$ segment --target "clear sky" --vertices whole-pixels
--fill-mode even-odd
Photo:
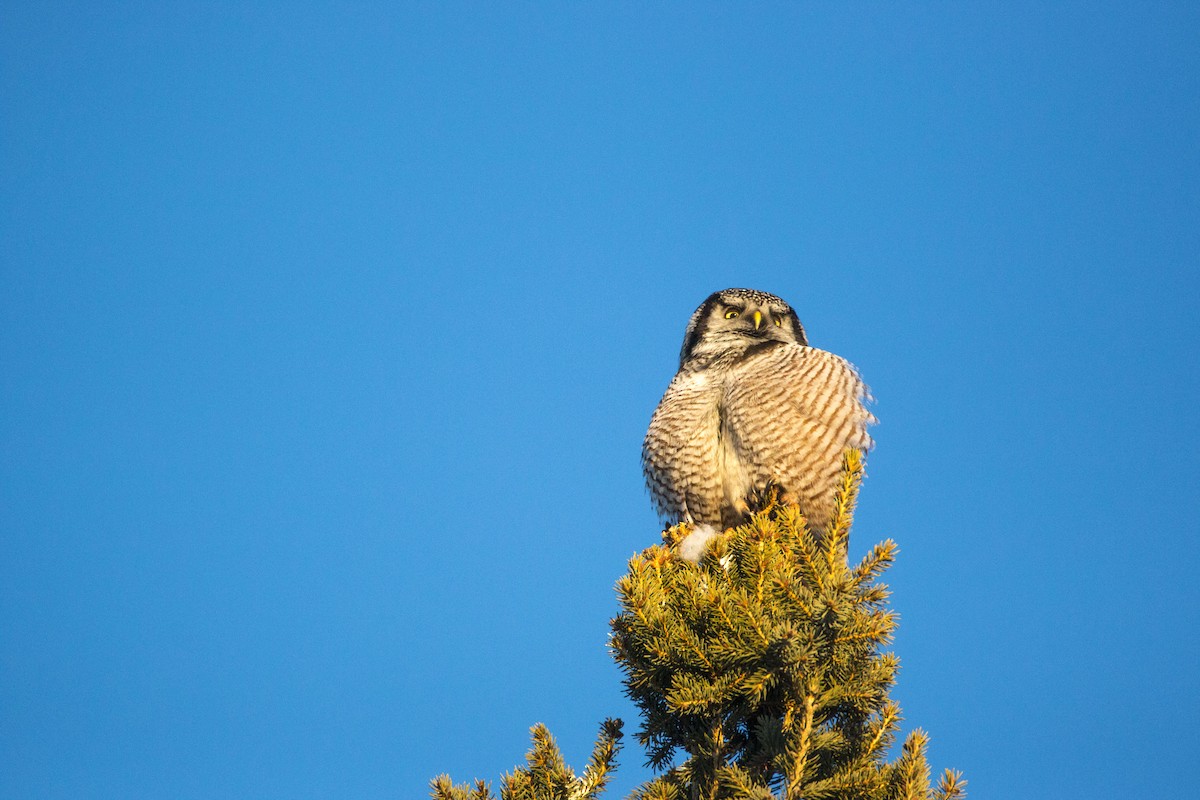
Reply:
[[[876,394],[879,425],[853,541],[855,553],[891,536],[903,551],[891,573],[905,725],[930,731],[932,765],[965,770],[975,798],[1187,797],[1196,789],[1200,442],[1196,415],[1200,229],[1200,10],[1187,3],[688,4],[95,3],[0,3],[0,798],[420,798],[434,773],[494,779],[524,757],[531,723],[545,721],[578,767],[607,714],[638,724],[605,646],[615,584],[631,554],[659,539],[638,466],[641,435],[673,372],[687,315],[714,289],[748,285],[789,299],[817,345],[856,362]],[[613,798],[648,776],[630,735]]]

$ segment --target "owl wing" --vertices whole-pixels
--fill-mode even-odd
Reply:
[[[718,407],[723,387],[703,373],[679,373],[671,383],[654,413],[644,440],[642,457],[644,474],[656,508],[663,517],[674,523],[683,519],[704,520],[719,517],[720,490],[719,477],[714,466],[717,462]]]
[[[722,405],[724,430],[756,489],[774,481],[796,496],[809,519],[818,521],[831,508],[842,465],[842,454],[845,448],[871,449],[873,442],[866,428],[877,420],[867,409],[869,390],[848,360],[819,349],[787,343],[768,343],[750,352],[733,367],[726,382]]]

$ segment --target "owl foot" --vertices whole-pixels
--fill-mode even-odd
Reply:
[[[662,531],[661,537],[664,544],[669,547],[675,546],[692,532],[692,526],[685,522],[682,522],[671,526]]]

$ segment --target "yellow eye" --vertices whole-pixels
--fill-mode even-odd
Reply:
[[[726,311],[725,316],[724,314],[725,319],[731,319],[735,318],[739,316],[739,312],[733,309]]]

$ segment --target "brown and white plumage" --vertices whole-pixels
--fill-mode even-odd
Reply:
[[[643,466],[650,493],[660,514],[671,523],[687,521],[702,525],[727,526],[741,523],[760,495],[773,488],[798,505],[814,530],[824,529],[832,516],[844,448],[870,449],[872,442],[866,427],[876,420],[867,409],[868,391],[854,367],[840,356],[808,346],[805,333],[792,307],[774,295],[747,289],[729,289],[712,294],[693,314],[686,333],[678,371],[654,413],[643,444]]]

